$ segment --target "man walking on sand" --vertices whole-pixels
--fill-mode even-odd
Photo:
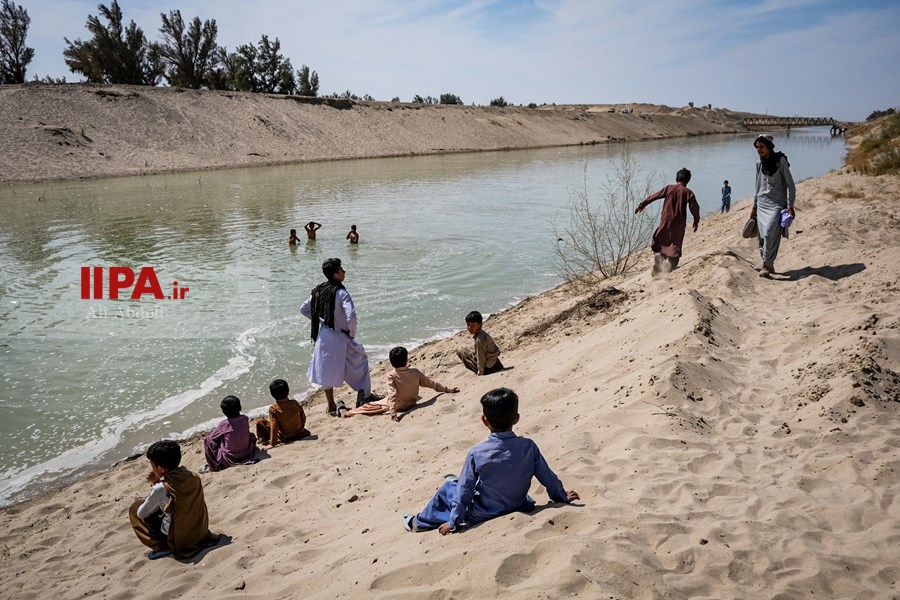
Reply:
[[[660,223],[653,236],[651,247],[654,253],[654,263],[652,273],[654,277],[661,273],[667,273],[677,268],[682,252],[682,245],[686,227],[688,209],[693,217],[693,231],[697,231],[700,219],[698,203],[694,194],[687,186],[691,178],[691,172],[685,167],[676,172],[676,185],[668,185],[656,193],[649,196],[639,204],[635,210],[635,214],[640,214],[647,205],[661,198],[665,198],[660,218]]]

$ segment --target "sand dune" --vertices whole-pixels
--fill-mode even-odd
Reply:
[[[746,131],[737,123],[742,114],[723,109],[678,109],[644,104],[543,106],[537,108],[456,106],[305,98],[260,94],[130,86],[74,84],[60,85],[0,85],[0,183],[19,183],[304,162],[311,161],[547,147]]]
[[[510,370],[483,378],[471,377],[452,356],[463,335],[417,348],[411,361],[439,380],[461,386],[461,393],[432,396],[397,425],[385,417],[326,418],[322,397],[313,397],[308,410],[314,438],[275,449],[259,464],[203,476],[212,529],[227,534],[227,541],[190,562],[148,561],[127,522],[127,505],[146,492],[143,457],[66,488],[0,511],[0,590],[15,598],[483,598],[848,598],[891,598],[900,595],[900,229],[900,177],[833,174],[800,183],[793,237],[784,243],[773,281],[758,278],[756,242],[739,238],[749,203],[737,203],[731,214],[705,217],[697,233],[688,232],[681,267],[664,280],[651,279],[647,250],[636,273],[608,281],[609,289],[577,294],[563,286],[486,320]],[[521,396],[519,433],[534,438],[567,487],[579,491],[582,501],[570,506],[552,505],[537,483],[531,492],[540,505],[533,514],[513,514],[450,536],[405,533],[399,515],[422,507],[446,473],[457,472],[467,449],[488,433],[478,421],[480,395],[503,384]],[[185,463],[194,469],[203,462],[199,443],[187,446]],[[373,378],[381,388],[385,365],[377,365]]]

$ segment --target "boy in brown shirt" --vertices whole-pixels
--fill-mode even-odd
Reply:
[[[458,349],[457,354],[467,369],[480,376],[502,371],[504,367],[499,358],[501,351],[491,337],[483,328],[483,317],[479,311],[471,311],[465,318],[467,330],[474,340],[474,350]]]
[[[264,445],[262,450],[269,450],[280,442],[285,443],[297,440],[310,435],[309,431],[305,429],[306,417],[302,406],[295,400],[288,398],[289,387],[286,381],[282,379],[277,379],[272,381],[269,387],[275,402],[269,406],[268,417],[260,417],[256,422],[256,433],[260,443]]]

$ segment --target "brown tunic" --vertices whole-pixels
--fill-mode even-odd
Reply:
[[[181,466],[165,474],[162,481],[168,500],[163,509],[171,518],[167,535],[162,532],[163,516],[159,511],[145,518],[139,517],[137,513],[142,503],[139,499],[130,507],[129,516],[134,531],[140,541],[154,551],[170,551],[174,557],[181,559],[190,558],[203,549],[215,545],[221,537],[208,531],[208,514],[200,477]]]
[[[654,252],[675,258],[681,257],[683,240],[686,227],[688,209],[695,222],[699,221],[699,205],[693,192],[681,183],[669,185],[648,197],[638,205],[642,209],[647,205],[660,198],[665,198],[660,218],[660,223],[653,236],[651,247]]]
[[[257,437],[264,442],[268,439],[268,444],[274,446],[281,442],[290,442],[310,435],[309,431],[305,429],[306,416],[302,406],[296,401],[292,399],[283,399],[275,402],[269,406],[268,419],[261,418],[256,421]]]
[[[172,516],[167,540],[169,549],[176,558],[190,558],[204,548],[214,545],[219,541],[219,535],[211,533],[208,528],[208,514],[200,477],[192,473],[182,466],[165,474],[163,481],[168,493],[169,501],[163,510]]]

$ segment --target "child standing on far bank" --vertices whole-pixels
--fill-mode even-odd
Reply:
[[[463,349],[457,349],[457,355],[468,369],[479,375],[485,375],[498,372],[504,368],[499,359],[500,350],[488,333],[482,329],[484,319],[479,311],[471,311],[465,318],[468,332],[474,337],[474,352]]]
[[[514,434],[512,429],[519,420],[517,395],[511,389],[499,388],[486,393],[481,399],[483,413],[481,421],[491,432],[487,440],[476,445],[469,450],[459,477],[447,480],[421,512],[415,515],[403,515],[406,530],[417,532],[438,528],[442,535],[457,531],[458,527],[482,522],[516,511],[530,512],[535,506],[534,500],[527,495],[533,476],[545,487],[551,501],[567,503],[580,499],[576,491],[571,490],[567,492],[559,479],[546,463],[537,445],[531,440]]]
[[[730,211],[731,199],[731,193],[732,191],[730,186],[728,180],[725,180],[723,186],[721,190],[721,213],[727,213]]]

